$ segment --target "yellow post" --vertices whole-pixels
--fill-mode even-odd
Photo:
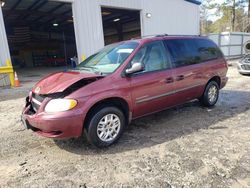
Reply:
[[[87,57],[83,54],[81,57],[81,61],[84,61],[86,58]]]
[[[14,73],[12,65],[10,60],[8,59],[6,62],[6,67],[0,67],[0,75],[1,73],[4,74],[9,74],[9,78],[10,80],[11,86],[14,86]]]
[[[10,67],[11,67],[12,71],[13,72],[9,73],[9,77],[11,85],[12,86],[16,85],[15,84],[14,81],[15,83],[14,78],[14,71],[10,60],[8,59],[6,62],[7,66]]]

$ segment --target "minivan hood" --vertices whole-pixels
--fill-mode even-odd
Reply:
[[[66,71],[68,72],[60,72],[51,74],[41,80],[33,87],[32,92],[37,93],[35,94],[46,95],[55,93],[59,93],[64,91],[68,88],[74,84],[78,82],[82,82],[86,81],[87,84],[81,84],[83,85],[81,86],[86,85],[89,83],[88,80],[92,80],[96,78],[96,81],[98,78],[102,78],[103,76],[92,73],[83,73],[71,71]]]

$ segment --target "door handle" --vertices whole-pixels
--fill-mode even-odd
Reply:
[[[179,81],[184,80],[184,75],[180,75],[176,77],[176,81]]]
[[[173,77],[168,77],[170,78],[166,78],[165,83],[173,83],[174,81]]]

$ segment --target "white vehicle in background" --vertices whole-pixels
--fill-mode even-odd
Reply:
[[[245,75],[250,75],[250,53],[246,54],[238,63],[238,70],[240,74]]]

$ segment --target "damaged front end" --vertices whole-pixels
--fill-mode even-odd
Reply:
[[[76,98],[74,99],[70,99],[69,96],[73,93],[81,88],[86,86],[98,80],[103,78],[103,76],[97,76],[87,77],[83,78],[83,75],[79,75],[80,78],[74,77],[74,82],[69,76],[66,80],[65,76],[60,73],[56,74],[58,75],[51,76],[44,79],[37,84],[32,90],[29,95],[26,99],[26,103],[24,108],[22,112],[21,119],[22,123],[26,129],[29,129],[41,136],[52,138],[68,138],[77,137],[81,136],[82,132],[82,121],[84,116],[81,106],[81,99]],[[57,79],[59,76],[64,78],[65,82],[61,80]],[[70,105],[70,101],[74,103],[74,106]],[[58,88],[51,87],[50,83]]]
[[[44,102],[45,104],[49,101],[53,99],[58,99],[63,98],[67,96],[81,88],[86,86],[104,77],[95,77],[93,78],[85,78],[78,81],[69,86],[65,89],[63,91],[46,94],[40,94],[38,93],[34,90],[31,91],[29,95],[26,99],[26,103],[25,107],[26,109],[28,108],[29,110],[25,112],[28,113],[30,115],[37,113],[41,107],[42,105],[44,108]],[[38,87],[40,86],[35,86]]]

